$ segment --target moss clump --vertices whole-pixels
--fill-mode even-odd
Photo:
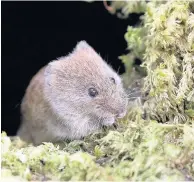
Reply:
[[[189,180],[194,180],[194,13],[194,1],[174,1],[153,1],[149,2],[141,1],[112,2],[109,9],[114,14],[117,9],[121,9],[125,18],[131,13],[145,12],[141,17],[141,23],[136,27],[128,27],[125,37],[128,44],[129,54],[120,57],[124,63],[126,68],[126,72],[123,76],[125,80],[126,87],[131,88],[131,85],[135,79],[143,78],[143,93],[148,92],[145,102],[133,101],[127,116],[118,122],[118,126],[105,129],[89,136],[82,140],[77,140],[70,142],[65,142],[56,144],[46,143],[36,147],[22,142],[18,137],[10,138],[3,132],[1,136],[2,156],[1,160],[2,168],[1,172],[3,179],[34,180],[97,180],[106,181],[131,180],[135,181],[142,180],[172,181]],[[142,67],[137,67],[134,70],[133,64],[136,58],[142,61]],[[145,117],[141,118],[144,113]]]
[[[131,62],[136,58],[140,58],[143,62],[141,66],[145,68],[147,75],[144,79],[144,91],[148,91],[149,95],[145,104],[144,105],[148,117],[163,122],[186,123],[193,117],[194,111],[194,35],[194,1],[176,1],[172,0],[170,1],[153,1],[146,4],[146,10],[140,25],[134,28],[129,26],[125,38],[128,44],[128,47],[131,51],[129,56],[121,56],[123,61],[126,65],[130,65],[126,60],[128,57],[133,58]],[[126,66],[130,72],[131,68]]]
[[[31,145],[16,147],[19,140],[14,140],[7,145],[7,141],[11,140],[7,137],[5,133],[2,133],[2,148],[3,150],[1,163],[3,168],[1,172],[4,179],[13,175],[14,176],[27,180],[106,180],[110,181],[119,180],[170,180],[168,181],[194,179],[194,144],[193,140],[194,136],[194,129],[190,126],[181,124],[179,125],[160,124],[155,121],[150,121],[142,120],[139,124],[136,122],[131,122],[127,124],[120,123],[119,129],[110,129],[108,132],[104,131],[91,135],[83,141],[75,141],[68,143],[55,144],[49,143],[45,143],[39,146],[35,147]]]

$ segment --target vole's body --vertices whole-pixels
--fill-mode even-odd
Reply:
[[[39,144],[42,142],[53,142],[68,139],[79,139],[99,129],[104,125],[112,125],[117,117],[122,117],[126,113],[127,99],[123,89],[120,77],[102,59],[85,41],[81,41],[76,47],[72,54],[50,63],[41,69],[32,79],[27,89],[21,105],[22,123],[20,128],[17,134],[24,140],[35,144]],[[91,95],[91,87],[93,92],[96,91],[97,95]]]

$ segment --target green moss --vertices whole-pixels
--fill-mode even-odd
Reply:
[[[185,181],[186,177],[194,178],[194,141],[194,128],[185,124],[174,125],[166,124],[160,124],[155,121],[150,121],[142,120],[139,124],[137,121],[123,124],[121,122],[118,129],[110,129],[107,133],[104,131],[91,135],[83,141],[74,141],[69,143],[53,144],[48,142],[36,147],[31,146],[31,145],[23,147],[21,146],[16,148],[15,139],[8,147],[7,142],[11,140],[2,132],[2,148],[3,150],[1,163],[3,168],[2,175],[4,179],[12,175],[17,176],[27,180],[40,180],[44,179],[51,180],[167,180],[172,181],[181,179]]]

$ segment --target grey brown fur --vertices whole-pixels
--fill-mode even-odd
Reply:
[[[123,88],[122,81],[118,75],[85,41],[80,41],[72,53],[55,61],[51,62],[40,70],[32,79],[27,89],[21,105],[22,122],[17,134],[24,140],[35,144],[39,144],[42,142],[53,142],[68,139],[79,139],[99,129],[104,125],[112,125],[117,117],[122,117],[125,115],[127,107],[127,98]],[[95,97],[92,98],[88,93],[88,89],[92,87],[96,88],[99,94]],[[116,83],[114,83],[110,78],[114,78]]]

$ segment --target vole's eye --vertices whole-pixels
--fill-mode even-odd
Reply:
[[[88,92],[91,97],[96,97],[98,95],[98,91],[94,88],[89,88]]]
[[[112,77],[110,78],[113,83],[116,84],[116,82],[114,78]]]

